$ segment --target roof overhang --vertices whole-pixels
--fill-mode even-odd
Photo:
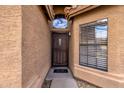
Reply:
[[[55,15],[53,8],[53,6],[51,5],[45,5],[47,12],[49,16],[50,20],[53,20]]]
[[[101,5],[79,5],[75,6],[77,5],[70,7],[66,7],[64,11],[67,19],[69,19],[80,14],[95,8]]]
[[[73,5],[70,7],[65,7],[64,11],[65,15],[68,20],[71,18],[83,13],[93,9],[101,5]],[[45,5],[47,12],[49,16],[50,20],[53,20],[55,16],[55,12],[53,7],[55,6],[51,5]]]

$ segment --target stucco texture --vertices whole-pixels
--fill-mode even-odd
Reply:
[[[124,87],[124,61],[123,63],[124,55],[123,57],[124,51],[124,43],[120,43],[124,41],[124,34],[123,30],[124,30],[123,26],[124,20],[123,21],[124,15],[124,10],[123,12],[124,6],[101,6],[95,9],[94,9],[75,17],[73,21],[73,31],[71,32],[72,34],[70,40],[70,45],[72,46],[70,50],[70,68],[71,68],[74,75],[76,77],[87,81],[101,87]],[[90,22],[95,21],[103,18],[108,18],[108,72],[106,72],[94,69],[88,67],[80,66],[79,63],[79,26],[80,24],[84,24]]]
[[[51,36],[48,25],[47,20],[43,12],[43,10],[41,6],[22,6],[22,40],[22,87],[41,87],[41,86],[48,71],[51,63]]]
[[[42,84],[51,64],[51,33],[50,33],[48,25],[46,16],[44,15],[42,6],[0,6],[0,87],[41,87]]]
[[[21,87],[21,69],[22,65],[20,64],[22,64],[21,57],[21,31],[22,27],[21,22],[21,6],[0,6],[0,87]]]

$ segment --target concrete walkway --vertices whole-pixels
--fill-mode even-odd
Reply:
[[[72,75],[69,69],[65,67],[57,67],[55,68],[51,68],[46,78],[46,80],[52,80],[50,88],[78,88],[77,84]],[[54,69],[62,69],[60,68],[64,69],[63,68],[68,70],[68,73],[54,73]]]

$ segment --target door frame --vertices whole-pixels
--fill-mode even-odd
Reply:
[[[51,67],[68,67],[69,65],[69,33],[67,32],[63,33],[52,32],[51,35]],[[53,35],[54,33],[57,34],[67,34],[68,36],[68,42],[67,55],[67,65],[53,65]]]

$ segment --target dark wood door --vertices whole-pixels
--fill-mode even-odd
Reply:
[[[55,66],[67,66],[68,64],[68,44],[69,46],[68,42],[69,38],[68,40],[68,33],[53,33],[52,36],[52,65]]]

